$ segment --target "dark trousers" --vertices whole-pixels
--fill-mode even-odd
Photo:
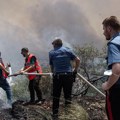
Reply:
[[[53,114],[57,114],[58,113],[59,105],[59,101],[61,93],[62,87],[63,89],[65,101],[65,105],[71,104],[71,96],[73,81],[73,77],[70,73],[70,75],[54,75],[53,78],[53,107],[52,105]]]
[[[35,91],[38,99],[39,100],[43,99],[42,98],[42,94],[39,84],[39,82],[41,78],[41,76],[35,76],[37,77],[32,80],[29,80],[29,85],[30,97],[30,101],[33,102],[35,101]]]
[[[4,90],[5,90],[7,96],[7,100],[10,102],[12,102],[12,94],[10,86],[6,79],[7,78],[0,78],[0,87]]]
[[[107,93],[106,98],[106,107],[107,115],[109,120],[120,120],[120,86],[113,86],[109,91],[109,93]]]

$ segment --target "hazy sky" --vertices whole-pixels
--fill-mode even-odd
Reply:
[[[3,59],[7,62],[11,62],[12,65],[13,63],[13,68],[16,66],[21,67],[24,61],[23,62],[23,57],[21,56],[20,51],[22,47],[29,47],[32,52],[36,54],[39,59],[43,59],[47,57],[48,57],[48,51],[53,48],[52,47],[51,43],[54,39],[55,37],[59,37],[63,39],[66,46],[71,46],[72,44],[83,45],[84,43],[88,43],[93,41],[96,46],[100,48],[105,44],[104,36],[102,34],[102,26],[101,24],[103,19],[107,17],[112,15],[116,15],[120,18],[120,11],[119,7],[120,3],[120,0],[83,0],[28,0],[0,0],[0,50],[2,53]]]

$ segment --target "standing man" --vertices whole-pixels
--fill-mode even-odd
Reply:
[[[105,83],[102,84],[102,89],[106,91],[106,105],[107,115],[109,120],[120,120],[120,23],[117,18],[116,16],[112,16],[107,18],[102,22],[103,26],[103,29],[104,33],[103,33],[106,39],[107,40],[109,41],[107,45],[108,45],[108,60],[107,58],[108,69],[110,69],[112,70],[112,74]]]
[[[63,87],[64,96],[65,100],[65,104],[66,106],[70,104],[71,104],[71,96],[73,81],[73,71],[71,63],[71,61],[73,61],[75,62],[74,73],[77,73],[78,68],[80,63],[80,59],[68,48],[62,46],[63,44],[61,39],[55,39],[52,43],[54,49],[53,50],[49,52],[49,60],[51,68],[51,70],[53,73],[53,104],[52,108],[53,112],[53,117],[58,116],[59,102],[61,91]]]
[[[41,88],[40,90],[39,83],[39,82],[41,78],[41,76],[33,75],[28,75],[29,82],[29,86],[27,87],[29,87],[30,97],[30,101],[25,104],[26,105],[32,104],[39,103],[43,102]],[[22,48],[21,50],[21,54],[22,54],[24,58],[25,56],[25,61],[24,68],[18,73],[22,73],[26,72],[31,73],[31,72],[42,73],[42,69],[36,57],[34,57],[36,56],[30,53],[29,52],[28,48]],[[36,101],[35,98],[35,91],[38,99]]]
[[[4,64],[1,57],[1,51],[0,54],[0,87],[4,90],[5,90],[7,97],[7,99],[8,107],[12,107],[12,94],[10,86],[8,82],[7,83],[7,79],[6,79],[9,74],[9,73]]]

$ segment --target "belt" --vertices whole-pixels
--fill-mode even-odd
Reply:
[[[71,72],[62,72],[58,73],[54,73],[54,75],[73,75],[73,73]]]

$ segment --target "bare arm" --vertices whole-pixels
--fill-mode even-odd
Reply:
[[[24,67],[22,71],[21,69],[22,74],[24,72],[28,72],[34,68],[35,68],[36,57],[34,56],[33,56],[30,61],[30,63],[31,65],[27,68]]]
[[[75,61],[75,64],[74,71],[77,71],[80,64],[80,60],[79,57],[76,57],[74,61]]]
[[[21,68],[21,70],[20,71],[15,73],[16,75],[21,74],[25,72],[28,72],[36,66],[34,65],[32,65],[26,69],[25,68]]]
[[[32,65],[26,69],[23,70],[24,72],[28,72],[36,66],[34,65]]]
[[[21,74],[25,72],[28,72],[36,66],[34,65],[32,65],[26,69],[25,68],[21,69],[18,73],[15,74]]]
[[[120,63],[116,63],[112,65],[112,75],[107,79],[109,80],[102,84],[103,91],[104,90],[109,90],[118,80],[120,76]]]
[[[9,75],[9,73],[5,67],[0,63],[0,69],[2,69],[5,73]]]

